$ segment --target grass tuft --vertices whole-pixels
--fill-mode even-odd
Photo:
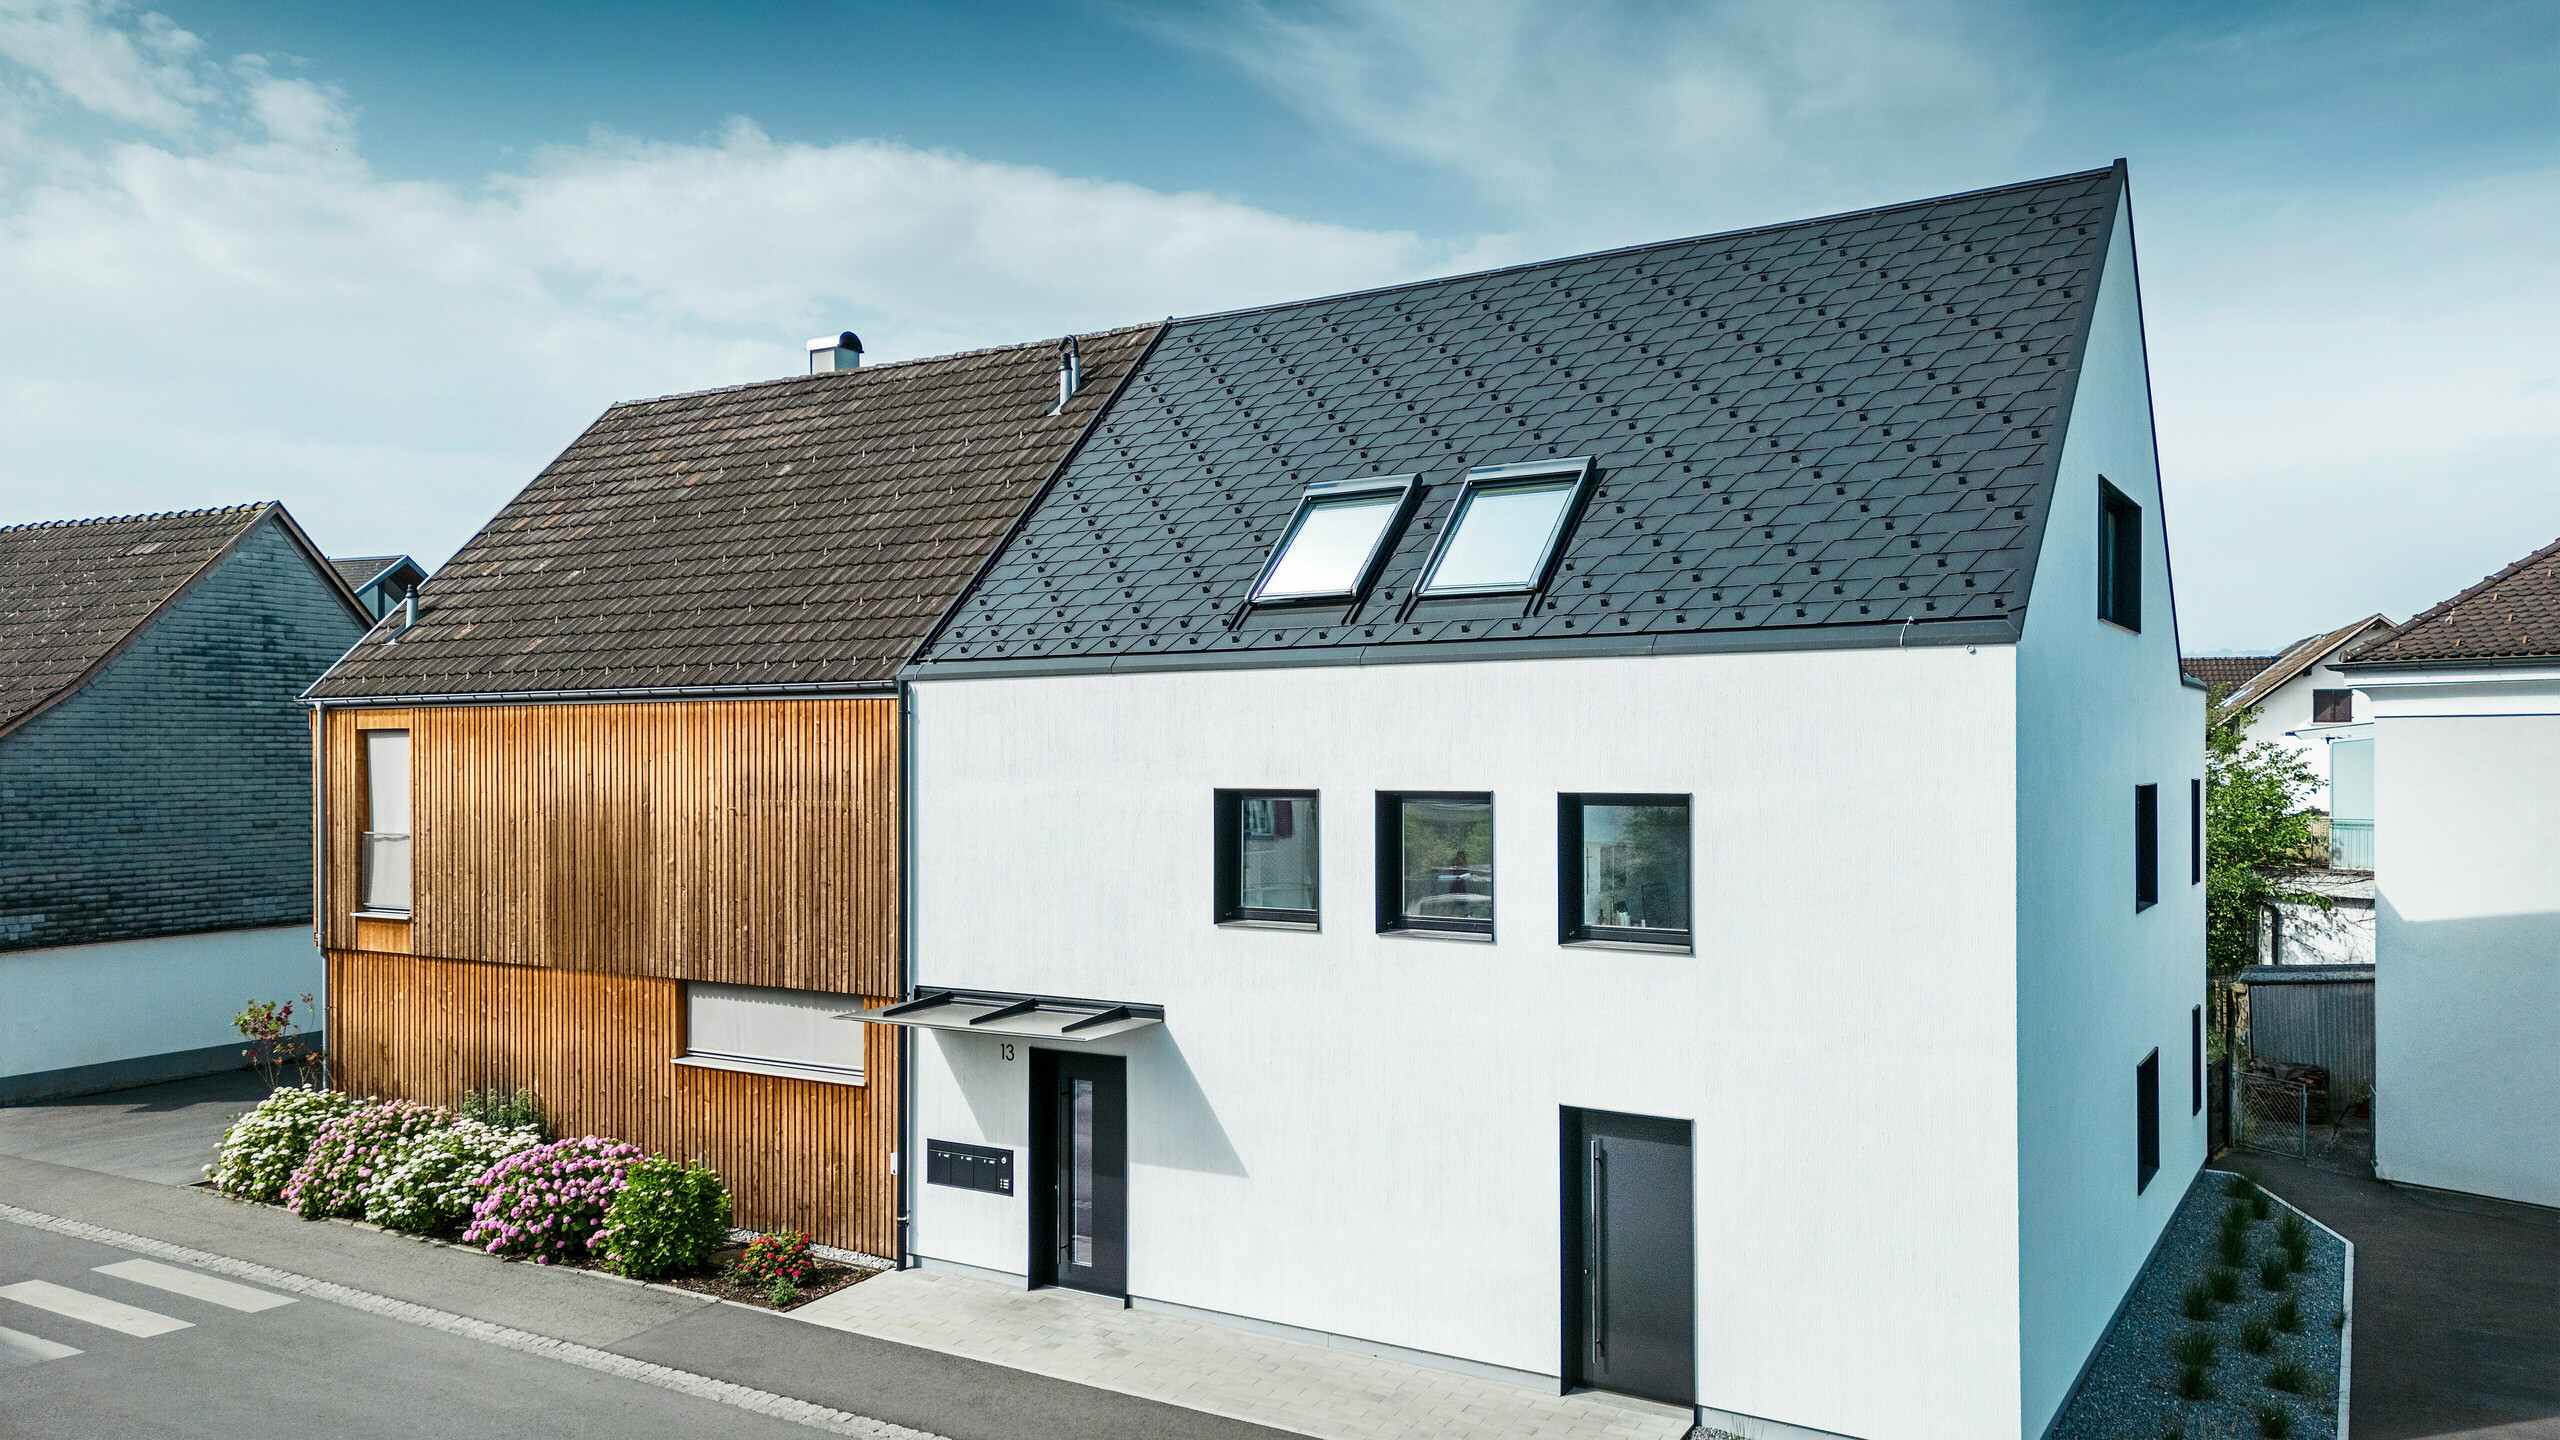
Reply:
[[[2253,1178],[2244,1173],[2234,1173],[2225,1181],[2224,1194],[2236,1198],[2245,1199],[2256,1191],[2257,1187]]]
[[[2257,1417],[2260,1434],[2270,1440],[2288,1440],[2292,1423],[2290,1413],[2279,1405],[2265,1405],[2258,1408]]]
[[[2240,1338],[2241,1346],[2251,1354],[2260,1355],[2266,1354],[2273,1345],[2274,1332],[2264,1319],[2252,1318],[2242,1328]]]
[[[2291,1272],[2284,1255],[2271,1253],[2261,1258],[2258,1268],[2258,1276],[2261,1289],[2270,1292],[2282,1292],[2290,1282]]]
[[[2248,1202],[2235,1199],[2226,1207],[2220,1223],[2224,1233],[2245,1233],[2251,1223]]]
[[[2300,1394],[2307,1388],[2308,1376],[2304,1367],[2296,1361],[2284,1361],[2270,1368],[2265,1380],[2268,1388],[2289,1394]]]
[[[2289,1213],[2279,1225],[2280,1242],[2288,1248],[2307,1247],[2311,1237],[2311,1229],[2300,1215]]]
[[[2261,1221],[2268,1219],[2272,1213],[2273,1206],[2271,1197],[2262,1191],[2257,1191],[2249,1197],[2249,1210],[2253,1219]]]
[[[2217,1339],[2211,1331],[2199,1328],[2191,1330],[2174,1342],[2171,1354],[2183,1365],[2208,1368],[2217,1362]]]
[[[2237,1269],[2247,1262],[2248,1248],[2245,1232],[2226,1228],[2221,1234],[2219,1245],[2219,1259],[2223,1266]]]
[[[2274,1312],[2273,1323],[2276,1330],[2288,1334],[2299,1333],[2302,1322],[2299,1302],[2292,1298],[2286,1298],[2277,1305]]]
[[[2182,1294],[2182,1303],[2184,1312],[2188,1319],[2201,1322],[2213,1319],[2216,1313],[2214,1300],[2209,1290],[2202,1282],[2189,1285]]]
[[[2241,1278],[2236,1270],[2216,1266],[2209,1274],[2208,1284],[2211,1295],[2215,1301],[2225,1304],[2235,1303],[2240,1298]]]
[[[2216,1397],[2218,1393],[2212,1385],[2203,1366],[2189,1365],[2182,1368],[2178,1388],[2180,1398],[2191,1401],[2209,1400]]]

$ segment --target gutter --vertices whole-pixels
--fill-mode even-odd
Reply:
[[[424,705],[510,703],[594,703],[726,698],[785,698],[848,694],[894,695],[900,682],[894,679],[766,685],[628,687],[579,690],[453,692],[379,696],[317,696],[308,691],[298,698],[312,707],[360,708],[404,708]]]

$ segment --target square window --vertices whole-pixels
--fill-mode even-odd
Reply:
[[[1413,496],[1414,476],[1325,483],[1309,486],[1249,597],[1253,603],[1354,599],[1366,591]]]
[[[1222,790],[1215,791],[1216,857],[1216,921],[1221,924],[1242,922],[1315,928],[1319,920],[1319,860],[1316,791]]]
[[[2314,707],[2313,724],[2353,724],[2352,689],[2315,689],[2313,693]]]
[[[2099,618],[2139,633],[2141,627],[2142,515],[2140,507],[2110,484],[2100,481]]]
[[[1490,793],[1415,792],[1379,794],[1377,810],[1378,929],[1382,932],[1405,931],[1491,937],[1493,926],[1493,805]]]
[[[1564,943],[1613,942],[1687,948],[1691,943],[1690,799],[1685,796],[1594,794],[1559,796],[1559,863],[1560,938]]]
[[[1578,509],[1589,475],[1588,459],[1576,459],[1569,468],[1514,466],[1472,471],[1446,519],[1445,527],[1414,594],[1425,597],[1501,593],[1537,589],[1545,583],[1565,533]]]
[[[2159,898],[2159,852],[2158,785],[2136,786],[2135,846],[2136,850],[2136,911],[2155,905]]]
[[[2159,1056],[2156,1048],[2137,1068],[2137,1193],[2144,1191],[2160,1167],[2159,1123],[2160,1119]]]

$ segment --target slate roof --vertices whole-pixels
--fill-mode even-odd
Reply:
[[[329,562],[330,566],[351,589],[361,587],[391,567],[408,558],[405,554],[355,557],[332,557]]]
[[[2189,657],[2181,660],[2181,668],[2187,674],[2203,682],[2217,699],[2235,689],[2272,663],[2278,657],[2271,655],[2258,656],[2217,656]]]
[[[1080,336],[1083,385],[1062,415],[1049,414],[1057,399],[1057,340],[613,405],[420,589],[415,627],[379,626],[309,692],[324,699],[811,687],[888,682],[1083,432],[1154,334],[1152,324]]]
[[[148,621],[262,520],[274,514],[316,562],[321,559],[277,503],[267,502],[221,508],[0,527],[0,730],[11,728],[70,691],[112,657]]]
[[[1690,239],[1308,302],[1173,321],[1135,380],[919,661],[916,672],[1196,664],[1221,651],[1281,664],[1325,659],[1315,651],[1501,653],[1507,644],[1749,644],[1924,643],[1931,633],[2012,634],[2021,615],[2105,249],[2126,182],[2118,168],[1754,231]],[[1467,467],[1595,456],[1596,490],[1533,612],[1520,600],[1429,600],[1396,618]],[[1417,472],[1430,489],[1361,607],[1238,612],[1307,483]]]
[[[2555,541],[2415,617],[2350,656],[2355,666],[2484,661],[2560,659],[2560,539]]]
[[[2387,616],[2377,613],[2293,643],[2227,697],[2225,703],[2244,706],[2256,705],[2316,665],[2324,655],[2368,632],[2387,630],[2392,626]]]

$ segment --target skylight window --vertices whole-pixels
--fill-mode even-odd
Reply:
[[[1365,591],[1411,499],[1414,476],[1327,482],[1310,486],[1251,595],[1255,603],[1355,598]]]
[[[1513,466],[1473,471],[1450,513],[1443,536],[1416,593],[1429,597],[1533,590],[1544,584],[1564,533],[1577,509],[1590,472],[1588,459],[1576,459],[1560,469],[1554,466]]]

